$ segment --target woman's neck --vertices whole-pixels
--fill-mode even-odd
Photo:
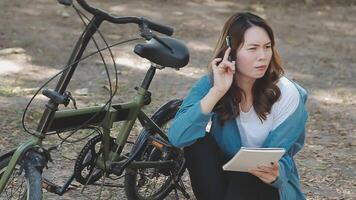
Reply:
[[[247,96],[250,96],[252,93],[252,88],[256,80],[257,79],[255,79],[239,74],[237,78],[237,83],[240,88],[244,91]]]
[[[244,91],[244,94],[240,102],[240,109],[244,112],[249,112],[249,111],[253,105],[253,99],[252,92],[252,88],[255,82],[255,80],[240,74],[237,78],[237,83],[240,88]]]

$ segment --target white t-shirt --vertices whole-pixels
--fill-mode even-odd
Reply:
[[[241,136],[242,146],[247,147],[261,147],[270,132],[276,128],[294,112],[299,104],[300,98],[298,90],[295,85],[291,81],[284,77],[281,77],[277,84],[281,92],[281,95],[278,101],[272,106],[270,114],[266,115],[266,120],[261,121],[255,111],[253,107],[247,112],[240,111],[240,115],[236,119],[237,125]]]

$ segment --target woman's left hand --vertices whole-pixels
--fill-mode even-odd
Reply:
[[[248,172],[256,176],[264,182],[268,184],[269,184],[273,182],[278,179],[279,173],[279,166],[278,161],[277,163],[273,163],[273,165],[269,166],[260,166],[256,168],[252,169],[251,168]]]

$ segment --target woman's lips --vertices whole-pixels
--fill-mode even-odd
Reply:
[[[268,66],[266,65],[263,65],[255,67],[256,69],[261,70],[266,68]]]

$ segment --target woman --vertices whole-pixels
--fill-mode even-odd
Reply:
[[[169,139],[174,146],[183,147],[194,193],[197,199],[209,200],[232,199],[263,199],[300,200],[305,198],[300,188],[299,177],[293,157],[303,146],[305,135],[305,124],[308,116],[304,106],[306,99],[306,91],[298,85],[283,76],[284,72],[276,49],[272,29],[262,18],[250,13],[237,13],[226,21],[216,47],[214,58],[209,66],[210,73],[201,78],[193,87],[181,106],[169,131]],[[237,153],[242,146],[247,147],[278,147],[286,149],[286,153],[278,163],[271,163],[271,166],[261,166],[255,169],[250,169],[248,173],[223,171],[222,166]],[[227,36],[231,36],[231,48],[226,45],[225,40]],[[233,61],[228,61],[230,56]]]

